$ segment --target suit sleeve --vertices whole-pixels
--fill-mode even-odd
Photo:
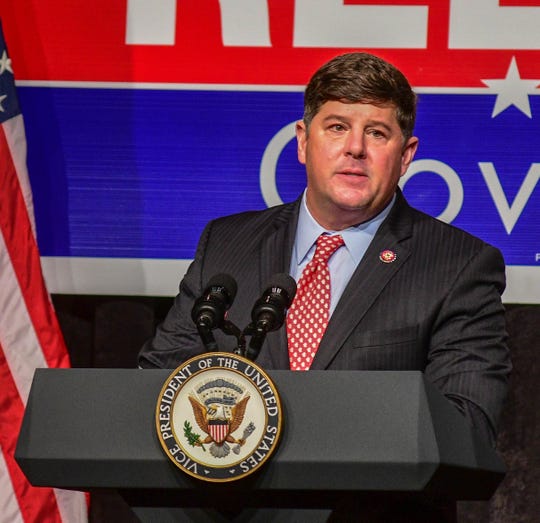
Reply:
[[[195,299],[203,293],[202,271],[204,263],[204,255],[212,227],[211,221],[204,230],[199,241],[194,260],[188,269],[179,286],[179,292],[175,298],[172,306],[163,322],[157,327],[155,335],[143,345],[138,357],[138,363],[141,368],[174,368],[190,358],[204,352],[204,346],[200,340],[197,330],[191,318],[191,312]]]
[[[485,244],[480,250],[459,273],[443,303],[432,333],[426,375],[481,433],[494,444],[498,419],[506,393],[511,366],[507,344],[504,308],[501,301],[501,295],[505,286],[504,264],[501,253],[496,249]]]

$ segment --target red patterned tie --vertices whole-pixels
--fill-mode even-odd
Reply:
[[[345,243],[341,235],[321,235],[317,240],[317,245],[315,253],[311,261],[305,267],[299,280],[297,293],[287,315],[287,331],[290,366],[291,370],[308,370],[311,364],[327,326],[329,318],[330,298],[330,275],[327,262],[334,252]]]

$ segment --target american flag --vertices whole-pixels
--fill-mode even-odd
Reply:
[[[47,488],[35,488],[30,485],[14,460],[15,447],[35,368],[47,367],[69,367],[69,358],[55,313],[42,275],[34,222],[32,196],[26,165],[26,143],[23,119],[17,98],[12,67],[0,24],[0,325],[0,519],[3,523],[34,522],[64,522],[75,523],[87,521],[87,505],[84,493]]]

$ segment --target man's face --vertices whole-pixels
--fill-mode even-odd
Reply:
[[[367,221],[383,210],[392,198],[400,177],[405,173],[415,154],[419,142],[414,136],[405,142],[397,120],[393,104],[383,107],[360,103],[344,103],[337,101],[328,101],[323,104],[311,123],[308,132],[301,120],[296,127],[299,161],[307,166],[307,205],[312,215],[323,227],[334,230],[341,230],[355,224]]]

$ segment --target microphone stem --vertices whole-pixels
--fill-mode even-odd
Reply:
[[[256,325],[250,341],[249,347],[247,351],[247,358],[254,361],[258,356],[265,339],[267,332],[267,323],[261,321]]]
[[[202,320],[197,323],[197,329],[200,337],[205,347],[208,352],[218,352],[218,346],[212,333],[210,329],[204,320]]]

